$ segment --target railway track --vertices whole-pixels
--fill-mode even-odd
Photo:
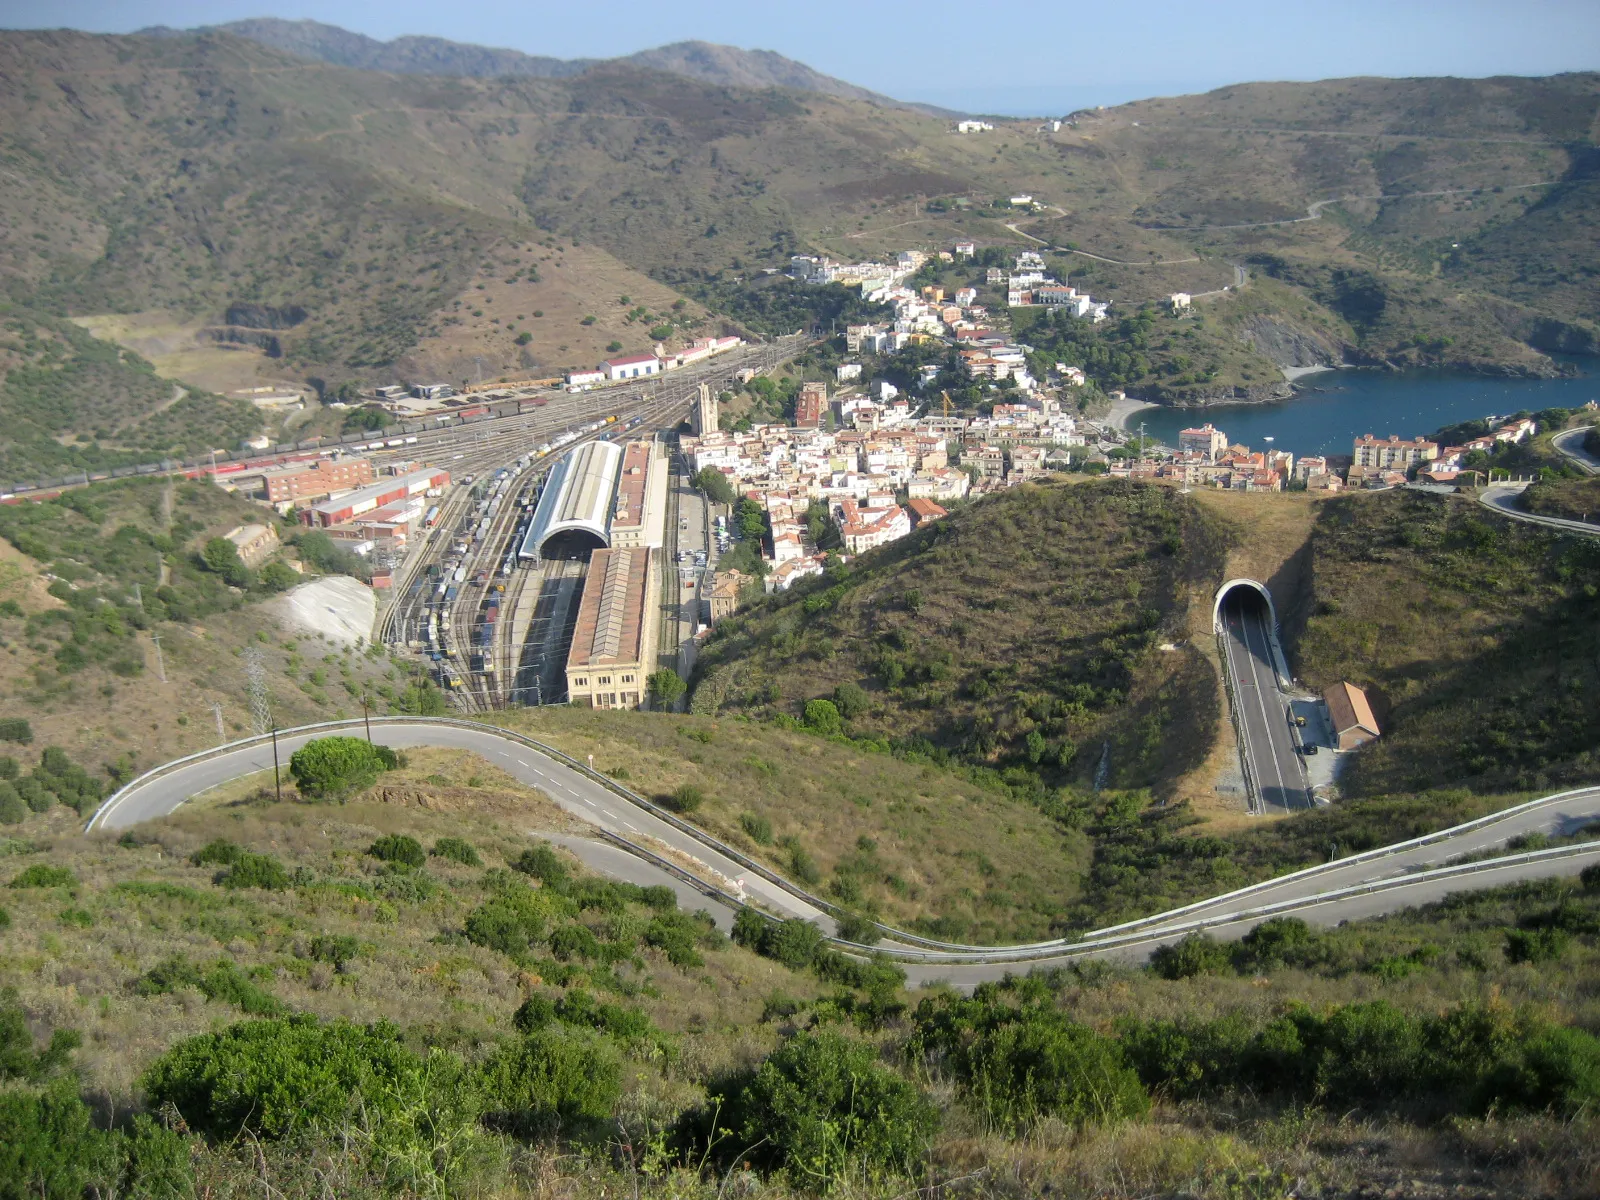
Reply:
[[[575,428],[551,423],[565,410],[547,410],[464,427],[429,442],[428,457],[460,479],[472,474],[479,482],[503,470],[519,473],[495,481],[487,497],[481,487],[456,489],[441,503],[438,523],[397,572],[395,598],[379,618],[379,639],[412,650],[420,643],[441,656],[436,673],[465,712],[485,712],[513,703],[551,703],[565,693],[562,671],[585,564],[559,561],[533,572],[516,566],[516,540],[550,463],[582,442],[620,434],[652,436],[675,427],[687,412],[701,382],[720,390],[731,386],[742,369],[769,370],[804,350],[804,341],[789,339],[689,376],[660,378],[626,396],[609,390],[599,395],[613,422],[594,426],[594,395],[588,396],[590,424],[582,433],[542,456],[535,447]],[[519,640],[514,616],[527,588],[539,586],[534,615]],[[399,457],[417,448],[401,446],[392,456]]]

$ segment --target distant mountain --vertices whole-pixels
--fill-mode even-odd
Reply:
[[[225,33],[255,41],[286,53],[353,68],[408,74],[455,75],[486,78],[512,76],[568,79],[604,62],[620,62],[668,72],[715,85],[756,89],[774,87],[800,90],[943,114],[929,105],[907,104],[838,79],[772,51],[750,50],[698,41],[676,43],[616,59],[562,59],[429,37],[405,36],[386,42],[317,21],[261,18],[182,30],[159,26],[138,31],[144,36],[177,37],[195,33]]]
[[[599,60],[570,60],[530,55],[514,50],[459,43],[434,37],[406,36],[386,42],[317,21],[260,18],[183,30],[160,25],[137,31],[144,36],[180,37],[198,33],[228,33],[291,54],[353,68],[411,74],[459,75],[477,77],[520,76],[563,78],[579,74]]]

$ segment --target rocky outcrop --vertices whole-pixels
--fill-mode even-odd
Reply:
[[[1152,402],[1175,408],[1199,408],[1217,404],[1264,403],[1289,399],[1295,394],[1295,388],[1285,380],[1258,385],[1154,387],[1143,398]]]
[[[229,306],[224,317],[224,325],[263,330],[285,330],[295,327],[306,320],[308,313],[303,307],[297,305],[275,306],[238,302]]]
[[[1323,334],[1291,323],[1281,318],[1260,314],[1248,317],[1239,332],[1240,340],[1282,368],[1300,368],[1337,365],[1345,359],[1346,347]]]

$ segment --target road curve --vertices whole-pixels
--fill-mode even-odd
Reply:
[[[1521,486],[1513,487],[1491,486],[1480,493],[1478,498],[1480,503],[1500,514],[1516,520],[1539,525],[1560,531],[1590,536],[1600,536],[1600,525],[1524,512],[1515,506],[1515,500],[1522,490]]]
[[[1600,474],[1600,459],[1583,448],[1584,438],[1595,426],[1583,426],[1554,435],[1551,440],[1556,449],[1571,460],[1582,470],[1589,474]]]
[[[1550,796],[1423,838],[1314,867],[1188,906],[1088,934],[1081,938],[1019,946],[919,948],[892,939],[881,948],[902,962],[912,983],[942,980],[964,988],[1012,971],[1063,964],[1089,956],[1141,961],[1157,946],[1200,928],[1221,937],[1238,936],[1267,916],[1293,913],[1315,923],[1332,924],[1440,899],[1449,892],[1577,872],[1600,857],[1600,841],[1460,868],[1447,861],[1494,848],[1513,837],[1534,832],[1562,835],[1600,818],[1600,786]],[[596,829],[599,839],[555,837],[595,871],[645,885],[667,883],[689,904],[707,902],[723,925],[746,899],[782,916],[806,918],[834,934],[834,918],[822,908],[718,851],[709,838],[683,829],[555,752],[547,753],[510,731],[455,719],[374,718],[373,739],[395,748],[444,747],[474,752]],[[134,780],[107,800],[89,821],[89,830],[114,831],[170,814],[191,797],[233,779],[274,768],[272,740],[253,739],[168,763]],[[308,740],[334,732],[360,734],[358,719],[279,733],[276,746],[280,764]],[[710,884],[690,880],[686,869]]]

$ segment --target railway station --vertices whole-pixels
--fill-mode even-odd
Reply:
[[[548,557],[561,558],[586,557],[589,551],[610,546],[613,504],[624,455],[622,448],[611,442],[598,440],[582,444],[564,455],[551,469],[518,554],[522,562],[538,566]]]

